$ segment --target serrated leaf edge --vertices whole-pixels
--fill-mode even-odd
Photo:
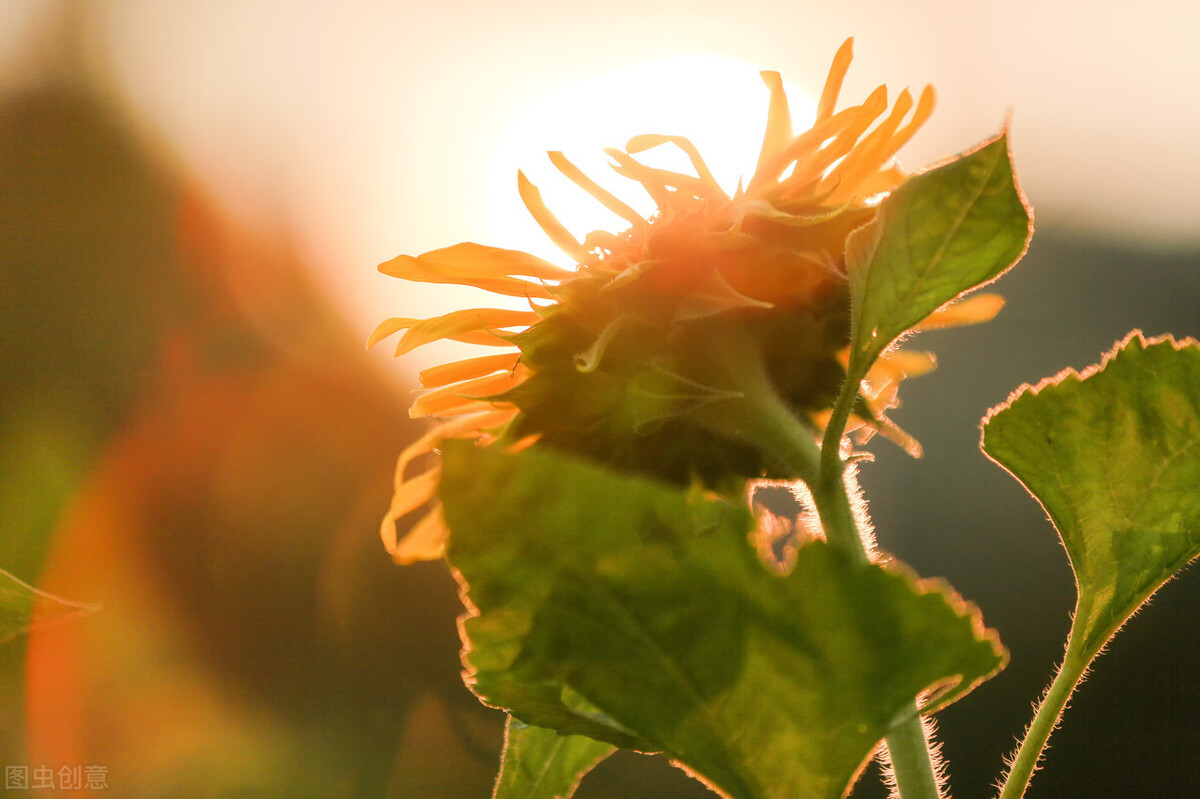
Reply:
[[[980,424],[981,435],[980,440],[981,450],[984,442],[983,434],[992,418],[1006,410],[1022,397],[1027,394],[1035,396],[1048,387],[1055,386],[1070,381],[1081,382],[1101,372],[1135,340],[1143,350],[1167,342],[1176,352],[1192,347],[1200,348],[1200,341],[1190,337],[1176,339],[1172,334],[1168,334],[1147,338],[1140,329],[1133,329],[1103,354],[1100,362],[1088,366],[1081,371],[1071,367],[1067,367],[1056,374],[1042,379],[1035,384],[1025,383],[1012,391],[1007,399],[987,411]],[[989,459],[996,461],[984,450]]]
[[[908,583],[916,596],[936,594],[949,606],[956,618],[966,618],[970,623],[972,633],[976,641],[989,643],[1000,660],[992,670],[972,681],[960,691],[953,692],[962,682],[963,675],[948,677],[925,688],[919,698],[919,715],[928,716],[961,699],[1008,666],[1010,655],[1000,639],[998,631],[984,624],[982,612],[977,604],[965,599],[944,577],[919,577],[913,569],[899,560],[894,559],[878,564],[886,570],[898,575]],[[952,702],[943,701],[952,693]]]

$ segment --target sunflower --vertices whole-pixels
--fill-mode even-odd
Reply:
[[[617,173],[641,185],[658,207],[648,219],[588,177],[558,151],[548,156],[565,176],[630,225],[622,232],[593,231],[580,243],[556,218],[524,175],[517,173],[522,202],[550,238],[578,264],[570,271],[523,252],[467,243],[383,263],[380,272],[407,280],[468,285],[527,301],[529,310],[465,309],[429,319],[389,318],[374,331],[368,345],[402,331],[397,356],[440,338],[497,347],[500,352],[437,366],[418,375],[426,392],[412,404],[410,415],[443,420],[400,454],[393,502],[381,526],[384,543],[398,563],[443,556],[448,535],[436,496],[440,469],[436,462],[410,476],[410,466],[449,439],[472,439],[516,449],[531,445],[559,449],[608,466],[731,497],[744,496],[749,480],[795,480],[799,475],[754,422],[756,412],[781,408],[789,421],[819,437],[845,377],[850,325],[850,299],[844,252],[848,234],[875,219],[877,200],[906,179],[893,156],[930,117],[934,92],[927,86],[916,101],[906,89],[889,109],[886,86],[878,87],[861,105],[835,110],[852,54],[852,38],[836,52],[811,129],[795,135],[780,74],[762,72],[770,97],[765,137],[754,173],[732,196],[722,189],[691,142],[677,136],[643,135],[607,152]],[[931,353],[891,349],[876,362],[862,385],[853,421],[862,433],[880,432],[918,455],[917,443],[887,419],[901,380],[933,369]],[[978,295],[935,312],[916,329],[986,321],[1003,303],[993,295]],[[687,155],[694,174],[652,168],[634,156],[667,145]],[[401,540],[396,521],[425,509]]]

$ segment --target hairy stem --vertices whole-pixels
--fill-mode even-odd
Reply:
[[[714,355],[722,359],[732,384],[742,396],[712,403],[694,414],[694,418],[713,429],[763,447],[789,466],[809,487],[829,544],[864,566],[872,561],[858,525],[846,484],[846,465],[840,450],[842,435],[858,392],[861,376],[850,375],[835,406],[820,449],[811,430],[802,424],[779,397],[766,374],[757,350],[746,346],[738,336],[730,334]],[[898,790],[903,799],[939,799],[940,794],[930,751],[914,700],[911,715],[886,738]]]
[[[1011,767],[1005,780],[1000,799],[1020,799],[1026,790],[1051,734],[1055,728],[1072,694],[1085,673],[1094,653],[1087,652],[1082,642],[1084,636],[1076,636],[1073,629],[1066,651],[1063,662],[1041,702],[1012,761]],[[1076,619],[1088,617],[1082,597],[1074,615]]]
[[[860,377],[850,374],[836,403],[822,442],[820,468],[817,480],[810,487],[826,537],[829,543],[862,564],[867,564],[871,558],[860,531],[846,486],[846,465],[841,456],[840,447],[844,430],[859,387]],[[902,799],[937,799],[941,796],[932,757],[914,701],[911,716],[895,728],[885,739],[892,763],[897,789]]]
[[[915,714],[895,728],[886,740],[897,790],[901,797],[927,797],[931,799],[941,796],[929,747],[921,720]]]

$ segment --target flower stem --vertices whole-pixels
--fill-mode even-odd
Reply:
[[[892,730],[885,740],[892,763],[897,789],[902,799],[937,799],[941,796],[928,743],[914,700],[911,716]],[[816,485],[810,487],[828,542],[864,565],[871,560],[860,534],[845,484],[845,463],[838,456],[835,470],[822,469]]]
[[[916,713],[898,726],[885,738],[899,795],[905,799],[920,798],[936,799],[941,796],[924,727]],[[913,711],[917,709],[914,702]]]
[[[859,528],[846,486],[846,463],[841,456],[841,441],[862,377],[850,374],[835,405],[822,442],[820,468],[817,480],[810,487],[826,537],[830,544],[861,564],[869,563],[871,558]],[[928,741],[914,700],[909,718],[897,725],[885,739],[891,760],[898,793],[902,799],[937,799],[941,796]]]
[[[722,363],[741,397],[712,403],[695,414],[694,418],[711,428],[761,446],[784,462],[809,486],[828,543],[864,567],[872,560],[862,537],[846,485],[846,463],[841,456],[841,438],[860,385],[861,375],[850,375],[838,399],[819,450],[812,432],[798,420],[777,394],[765,372],[758,351],[733,332],[712,355]],[[886,740],[901,799],[939,799],[940,793],[926,736],[914,700],[909,718],[896,726]]]
[[[1049,738],[1055,728],[1074,690],[1083,676],[1095,652],[1088,652],[1082,643],[1084,636],[1076,635],[1072,629],[1062,664],[1041,702],[1014,757],[999,799],[1020,799],[1027,788]],[[1088,609],[1082,596],[1075,613],[1075,619],[1088,618]]]

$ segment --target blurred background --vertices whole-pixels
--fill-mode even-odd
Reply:
[[[1060,654],[1074,595],[1069,566],[1040,507],[978,451],[978,419],[1022,383],[1094,362],[1132,328],[1200,337],[1200,49],[1194,45],[1200,14],[1184,2],[1004,3],[768,2],[448,3],[221,0],[200,4],[4,0],[0,23],[0,568],[67,598],[102,605],[98,612],[0,647],[0,765],[104,766],[110,797],[477,797],[490,795],[503,717],[480,706],[459,682],[456,590],[442,564],[394,568],[376,536],[397,452],[418,430],[405,415],[416,370],[445,356],[435,348],[400,363],[362,343],[385,316],[430,316],[458,305],[465,295],[381,277],[376,263],[469,239],[556,257],[516,201],[515,169],[527,169],[557,209],[565,206],[540,151],[561,147],[596,174],[586,156],[642,131],[690,135],[731,181],[753,164],[767,99],[755,69],[782,71],[800,117],[842,39],[855,35],[857,55],[843,97],[854,103],[878,83],[938,87],[940,109],[901,158],[913,170],[971,146],[1009,123],[1020,176],[1039,218],[1030,254],[999,286],[1009,305],[993,324],[921,337],[939,355],[939,371],[907,385],[897,420],[923,442],[927,457],[915,463],[883,441],[861,475],[882,543],[925,575],[943,575],[980,608],[1013,653],[1008,670],[938,717],[956,797],[986,796]],[[1029,797],[1190,796],[1200,791],[1198,646],[1194,630],[1200,579],[1185,573],[1126,628],[1076,697]],[[706,796],[698,785],[656,758],[620,754],[584,781],[579,797]],[[581,232],[598,221],[567,215]],[[865,781],[854,796],[883,795]]]

